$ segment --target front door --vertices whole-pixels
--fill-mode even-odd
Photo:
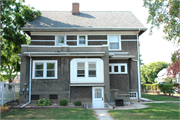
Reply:
[[[92,87],[92,98],[93,96],[92,101],[92,108],[104,108],[104,88],[102,87]]]

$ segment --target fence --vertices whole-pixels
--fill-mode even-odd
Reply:
[[[1,103],[0,104],[2,105],[13,100],[19,99],[19,89],[20,91],[19,87],[20,89],[20,84],[14,84],[14,82],[10,83],[5,83],[4,80],[1,82],[0,83],[0,101]]]

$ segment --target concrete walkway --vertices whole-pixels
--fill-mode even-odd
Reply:
[[[97,116],[98,120],[114,120],[110,115],[108,112],[108,110],[94,110]]]

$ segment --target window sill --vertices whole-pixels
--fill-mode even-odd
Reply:
[[[59,79],[57,77],[45,78],[40,78],[36,77],[31,79]]]
[[[129,74],[127,73],[108,73],[111,74]]]

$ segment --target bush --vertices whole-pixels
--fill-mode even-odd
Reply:
[[[151,88],[152,86],[152,90],[156,90],[156,92],[158,88],[158,84],[152,84]]]
[[[81,106],[82,104],[82,102],[80,101],[75,101],[74,104],[76,106]]]
[[[51,105],[51,103],[49,99],[48,99],[42,98],[44,99],[39,99],[37,103],[36,102],[36,106],[47,106]]]
[[[146,84],[141,84],[141,89],[144,90],[146,89]]]
[[[151,90],[152,89],[152,85],[150,84],[146,84],[146,86],[147,90]]]
[[[173,84],[158,84],[158,86],[161,92],[163,92],[165,95],[165,93],[169,93],[169,95],[173,93],[174,89],[173,91]]]
[[[68,102],[69,101],[65,98],[64,98],[62,99],[61,99],[59,103],[60,103],[61,106],[66,106]]]

